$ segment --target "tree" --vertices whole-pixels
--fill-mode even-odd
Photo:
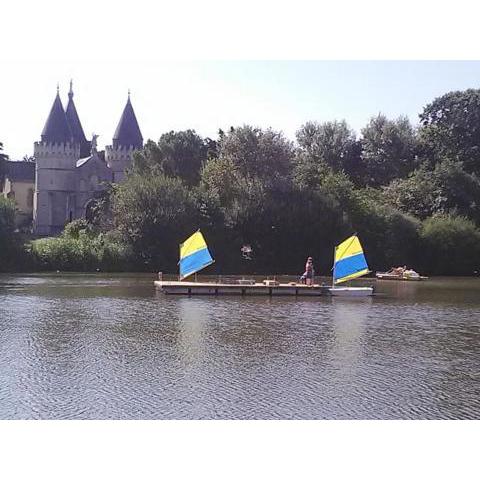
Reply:
[[[362,160],[365,170],[365,184],[375,187],[388,184],[395,178],[404,177],[414,168],[416,141],[415,131],[406,117],[400,117],[395,120],[389,120],[380,113],[377,117],[373,117],[361,132]]]
[[[453,213],[468,216],[480,224],[480,180],[476,175],[466,172],[461,163],[443,159],[432,171],[424,164],[413,172],[408,178],[395,180],[383,190],[385,200],[401,210],[423,219],[435,214],[446,213]]]
[[[215,151],[216,145],[212,143],[211,139],[204,140],[192,130],[186,130],[177,132],[171,131],[162,135],[157,143],[149,140],[141,151],[134,153],[133,171],[137,173],[144,173],[149,170],[153,173],[160,172],[170,177],[178,177],[191,186],[197,184],[199,180],[199,174],[202,164],[206,161],[208,154]]]
[[[234,129],[232,127],[229,132],[219,137],[219,158],[230,161],[239,171],[244,176],[256,176],[271,184],[289,176],[294,154],[293,144],[285,138],[283,134],[270,129],[264,130],[245,125]]]
[[[6,266],[10,265],[15,256],[16,247],[16,243],[14,235],[15,226],[14,222],[15,218],[15,204],[13,200],[7,199],[0,195],[0,270],[4,270]]]
[[[217,252],[223,266],[233,269],[242,268],[239,252],[244,243],[251,245],[255,253],[251,268],[265,270],[272,261],[272,257],[278,250],[272,244],[272,236],[278,227],[274,220],[276,209],[280,204],[278,199],[289,191],[291,184],[289,176],[294,153],[293,145],[281,133],[270,129],[264,130],[248,126],[229,129],[228,133],[220,132],[219,137],[218,157],[209,159],[202,170],[198,200],[203,217],[203,222],[211,228],[211,232],[219,245]]]
[[[178,244],[199,227],[198,222],[198,213],[192,194],[179,178],[173,178],[162,174],[154,175],[148,175],[130,174],[127,179],[114,190],[113,199],[113,209],[115,226],[129,243],[139,259],[151,268],[175,271],[178,258]]]
[[[87,204],[86,219],[90,224],[100,231],[104,233],[114,228],[114,221],[112,207],[113,200],[118,184],[114,183],[115,184],[105,184],[105,189],[102,191],[97,193],[96,197],[91,199]]]
[[[322,123],[308,122],[297,131],[296,137],[300,148],[296,158],[295,175],[303,183],[309,177],[314,181],[321,177],[330,169],[336,172],[344,171],[353,178],[357,178],[360,171],[360,146],[356,139],[356,136],[344,120]]]
[[[453,160],[463,162],[467,171],[480,174],[480,89],[469,89],[464,91],[454,91],[439,97],[425,107],[420,116],[422,126],[420,130],[420,137],[422,148],[422,155],[423,159],[433,165],[445,157]]]
[[[3,144],[4,143],[0,142],[0,190],[3,189],[3,183],[5,178],[6,170],[6,162],[8,159],[8,155],[2,153],[3,149]]]

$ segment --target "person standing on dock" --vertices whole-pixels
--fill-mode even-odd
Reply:
[[[308,257],[306,263],[305,268],[305,272],[302,274],[301,279],[306,285],[313,285],[314,281],[314,272],[313,261],[312,257]]]

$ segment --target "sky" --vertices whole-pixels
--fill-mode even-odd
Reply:
[[[74,101],[88,139],[94,133],[99,135],[99,148],[110,143],[130,89],[131,98],[144,139],[158,140],[161,134],[171,130],[194,129],[202,136],[216,137],[218,129],[246,124],[283,131],[287,137],[294,139],[297,129],[307,121],[315,120],[320,122],[344,119],[358,134],[371,117],[381,112],[391,118],[406,114],[415,125],[422,108],[436,97],[449,91],[480,87],[480,61],[313,61],[165,61],[47,61],[25,60],[3,62],[9,74],[1,79],[0,100],[0,141],[4,143],[4,151],[14,160],[33,153],[33,142],[38,141],[55,96],[58,82],[62,101],[66,107],[69,80],[73,79]]]

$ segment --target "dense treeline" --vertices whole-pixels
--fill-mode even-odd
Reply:
[[[297,131],[296,142],[289,141],[281,132],[244,125],[220,132],[217,139],[202,138],[192,130],[162,134],[158,142],[148,141],[143,150],[135,153],[132,167],[124,183],[112,187],[98,203],[93,224],[74,222],[59,239],[34,241],[31,251],[37,265],[55,269],[127,269],[176,272],[178,257],[178,244],[198,228],[202,229],[216,262],[208,271],[223,273],[300,273],[307,255],[313,256],[318,274],[329,274],[332,262],[333,246],[355,231],[360,235],[371,270],[382,270],[398,264],[406,264],[426,274],[472,274],[480,268],[480,89],[445,94],[426,106],[420,116],[420,124],[414,127],[405,116],[392,120],[381,114],[371,119],[357,136],[345,121],[308,122]],[[241,254],[242,245],[250,245],[254,254],[247,261]]]

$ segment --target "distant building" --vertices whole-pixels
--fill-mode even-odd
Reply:
[[[35,176],[35,163],[23,161],[22,162],[12,161],[5,161],[5,172],[4,179],[1,191],[4,197],[13,199],[16,203],[16,215],[15,222],[17,227],[21,227],[30,225],[33,217],[34,194]]]
[[[9,161],[2,194],[15,200],[23,223],[33,220],[33,228],[36,235],[54,235],[60,233],[66,224],[72,220],[85,217],[91,204],[105,188],[107,183],[120,182],[124,179],[126,168],[131,165],[133,151],[143,148],[143,138],[130,99],[130,93],[110,146],[106,146],[105,151],[97,151],[96,135],[89,141],[85,135],[73,99],[72,83],[70,83],[67,108],[63,107],[58,91],[41,135],[41,140],[34,143],[34,151],[35,163]]]

